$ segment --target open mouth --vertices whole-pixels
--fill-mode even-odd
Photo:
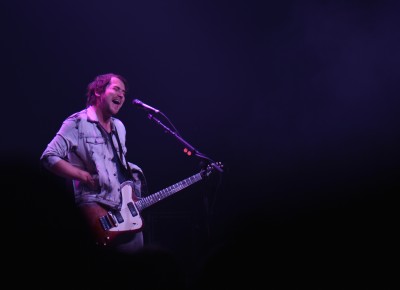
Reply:
[[[118,105],[121,104],[121,100],[119,99],[113,99],[112,101],[113,103]]]

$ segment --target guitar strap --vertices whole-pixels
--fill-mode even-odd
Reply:
[[[139,178],[141,184],[137,190],[136,194],[139,196],[147,195],[148,193],[147,182],[145,177],[143,173],[137,170],[137,177],[134,176],[133,170],[129,165],[126,157],[124,154],[121,142],[119,137],[117,128],[113,125],[111,133],[109,135],[106,131],[99,123],[98,126],[103,135],[108,138],[115,154],[118,154],[118,150],[116,150],[112,137],[113,133],[115,136],[118,144],[119,152],[119,156],[116,156],[121,169],[127,181],[128,180],[135,181]],[[125,164],[122,162],[125,161]]]
[[[118,131],[115,127],[114,130],[111,132],[115,132],[116,139],[118,144],[119,150],[120,155],[118,159],[120,163],[120,165],[129,173],[127,174],[126,174],[129,179],[134,180],[134,179],[132,175],[132,171],[127,161],[127,159],[123,152],[123,149],[119,138]],[[119,152],[116,149],[112,140],[112,134],[111,137],[111,143],[115,152]],[[125,160],[125,165],[121,162],[124,160]]]
[[[134,180],[134,179],[126,158],[124,158],[124,154],[123,152],[121,143],[119,139],[118,132],[114,125],[113,126],[111,133],[109,133],[99,124],[98,123],[98,127],[104,136],[104,137],[110,141],[112,148],[115,154],[118,155],[118,151],[120,156],[116,156],[117,161],[123,173],[123,174],[127,180]],[[118,144],[119,150],[116,150],[116,149],[112,138],[113,132],[116,137],[117,142]],[[126,164],[126,165],[123,164],[123,160],[125,160]]]
[[[122,167],[128,171],[127,175],[129,179],[135,181],[136,179],[133,174],[133,170],[129,165],[126,157],[123,153],[122,146],[119,138],[118,131],[114,126],[115,130],[114,129],[115,133],[120,152],[121,159],[119,157],[119,161]],[[141,197],[146,196],[148,195],[148,191],[147,182],[145,177],[144,174],[139,171],[136,171],[139,173],[137,177],[140,181],[141,186],[140,187],[136,193],[137,195]],[[126,166],[122,166],[122,161],[120,160],[125,160]],[[115,150],[114,144],[113,143],[111,139],[111,142],[114,149]]]

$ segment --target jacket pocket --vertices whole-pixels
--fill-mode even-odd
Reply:
[[[86,142],[90,144],[103,144],[105,143],[105,139],[102,137],[86,137]]]

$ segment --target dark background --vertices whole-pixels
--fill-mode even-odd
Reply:
[[[388,283],[392,275],[390,261],[394,254],[395,209],[394,195],[398,193],[399,153],[398,102],[400,52],[399,13],[400,5],[394,1],[152,1],[42,1],[7,1],[2,4],[2,97],[3,125],[1,147],[3,177],[9,187],[4,191],[8,222],[12,229],[11,248],[24,263],[32,257],[20,254],[33,251],[37,260],[50,255],[52,263],[63,264],[68,255],[53,255],[65,252],[67,241],[76,242],[75,223],[70,217],[70,201],[62,180],[47,174],[39,166],[39,157],[66,117],[84,108],[86,85],[98,74],[112,72],[124,75],[130,83],[126,104],[118,115],[127,128],[128,159],[144,169],[151,194],[199,172],[200,159],[184,155],[182,145],[147,116],[146,112],[131,105],[134,97],[162,111],[190,144],[213,160],[224,163],[224,174],[214,172],[209,180],[194,185],[146,210],[145,232],[147,243],[171,254],[182,268],[185,279],[207,283],[213,278],[223,286],[254,281],[268,283],[324,283],[327,287],[349,278],[354,283]]]

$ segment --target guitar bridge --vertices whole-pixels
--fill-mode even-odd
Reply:
[[[99,218],[102,227],[105,231],[109,230],[109,229],[117,226],[118,221],[114,214],[110,211],[108,211],[107,214]],[[123,216],[119,217],[122,218],[122,217]],[[123,222],[123,219],[122,220]]]

